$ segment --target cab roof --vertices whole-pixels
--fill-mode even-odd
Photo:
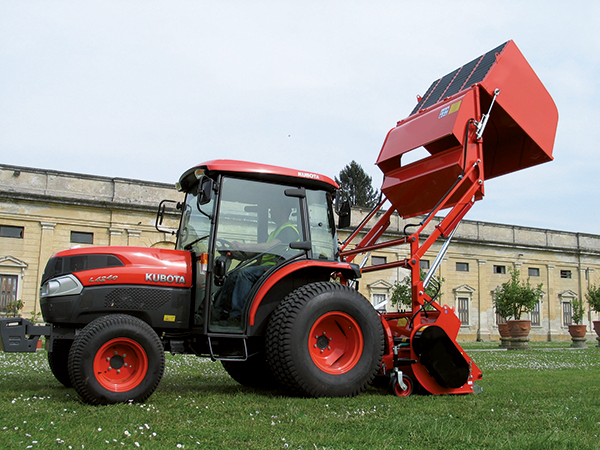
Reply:
[[[197,181],[196,171],[201,170],[207,175],[211,176],[218,173],[222,173],[260,181],[281,183],[328,191],[332,192],[340,188],[338,184],[330,178],[321,174],[271,165],[235,160],[220,159],[202,163],[187,170],[180,178],[179,183],[183,191],[189,190]]]

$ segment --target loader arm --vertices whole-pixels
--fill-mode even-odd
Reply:
[[[384,175],[381,191],[385,197],[367,219],[373,218],[388,200],[392,205],[358,243],[351,248],[351,244],[370,220],[365,220],[341,248],[341,257],[350,262],[359,254],[388,247],[408,244],[410,248],[408,259],[362,268],[363,273],[403,266],[411,272],[412,311],[404,316],[394,313],[382,314],[383,327],[394,337],[388,344],[389,353],[384,357],[383,370],[400,367],[411,375],[428,391],[435,394],[473,392],[473,379],[481,378],[481,372],[455,341],[461,324],[452,309],[439,304],[425,293],[424,281],[420,279],[420,260],[440,237],[449,238],[475,202],[483,198],[485,180],[551,161],[558,116],[554,102],[513,41],[508,41],[439,79],[434,81],[408,117],[400,122],[388,133],[376,163]],[[405,237],[383,242],[377,242],[389,226],[391,214],[396,211],[404,219],[415,218],[415,223],[405,226]],[[429,156],[405,165],[403,159],[410,152],[424,148]],[[447,211],[441,222],[426,234],[425,230],[435,216],[442,211]],[[432,308],[433,312],[424,312],[425,306]],[[438,265],[434,265],[430,270],[433,275]],[[444,256],[438,255],[437,262]]]

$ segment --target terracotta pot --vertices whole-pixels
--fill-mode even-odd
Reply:
[[[507,322],[509,331],[511,338],[523,338],[528,337],[531,329],[531,320],[508,320]]]
[[[572,338],[585,338],[587,330],[587,325],[573,324],[572,325],[568,325],[568,331]]]
[[[597,335],[597,338],[596,338],[598,342],[597,347],[600,347],[600,321],[593,321],[593,328]]]
[[[593,328],[599,338],[600,338],[600,321],[593,321]]]
[[[502,323],[498,324],[498,330],[501,337],[502,338],[506,338],[510,337],[509,329],[508,327],[508,323]]]

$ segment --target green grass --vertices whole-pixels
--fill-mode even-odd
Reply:
[[[158,390],[145,403],[94,407],[83,404],[73,389],[63,388],[53,377],[48,368],[44,350],[33,354],[0,354],[0,448],[120,449],[126,448],[279,449],[543,449],[600,449],[600,349],[593,347],[583,350],[550,349],[537,346],[543,350],[522,351],[473,351],[471,355],[484,372],[484,378],[479,384],[485,389],[481,395],[392,397],[384,390],[373,388],[353,399],[308,399],[289,397],[280,392],[260,391],[244,388],[229,378],[218,363],[189,356],[168,357],[167,370]]]

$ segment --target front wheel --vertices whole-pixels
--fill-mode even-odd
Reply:
[[[109,315],[98,318],[87,325],[77,336],[70,351],[68,363],[70,378],[75,389],[85,402],[92,404],[111,404],[131,401],[142,402],[152,394],[158,385],[163,375],[165,362],[163,347],[157,335],[149,325],[136,317],[125,315]]]
[[[393,395],[400,397],[407,397],[411,396],[414,392],[415,388],[415,383],[412,378],[408,376],[403,374],[402,377],[403,386],[400,385],[397,374],[393,373],[390,377],[389,388],[389,392]]]
[[[316,397],[335,397],[354,396],[365,390],[373,379],[380,365],[383,352],[383,329],[377,313],[369,302],[357,291],[341,284],[325,282],[319,282],[306,285],[292,292],[282,301],[273,314],[268,326],[266,343],[267,359],[274,373],[282,385],[303,396]]]
[[[72,387],[68,369],[68,359],[71,346],[72,346],[73,340],[67,339],[55,339],[53,343],[53,348],[48,354],[48,360],[49,366],[56,379],[67,388]]]

